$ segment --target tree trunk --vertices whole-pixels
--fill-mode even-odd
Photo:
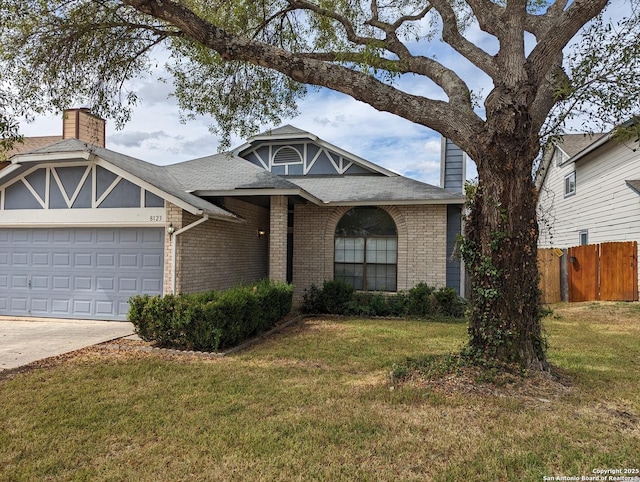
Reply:
[[[546,345],[541,324],[541,299],[538,284],[537,250],[538,228],[536,217],[536,194],[532,179],[532,165],[539,148],[537,137],[533,139],[522,136],[494,136],[493,141],[476,150],[479,180],[466,225],[466,236],[463,248],[463,256],[471,278],[471,313],[469,329],[471,354],[482,359],[517,364],[528,369],[541,370],[548,368],[545,357]]]

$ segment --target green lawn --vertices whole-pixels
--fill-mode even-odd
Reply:
[[[546,323],[552,362],[567,374],[571,387],[545,380],[506,387],[479,386],[452,378],[432,384],[422,379],[391,387],[389,371],[405,358],[458,350],[466,340],[465,324],[388,320],[308,320],[245,351],[220,359],[162,355],[157,353],[95,349],[0,381],[0,480],[227,481],[323,480],[394,481],[542,481],[546,477],[587,477],[598,469],[640,469],[640,304],[558,305]]]

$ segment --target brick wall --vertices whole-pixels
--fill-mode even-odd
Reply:
[[[273,280],[282,281],[286,281],[287,267],[287,231],[288,201],[286,196],[271,196],[270,203],[269,256],[269,278]]]
[[[212,289],[225,289],[241,282],[250,282],[274,275],[269,273],[269,237],[258,238],[257,230],[282,226],[286,233],[286,197],[271,203],[275,208],[270,225],[269,210],[242,201],[226,198],[224,207],[246,219],[247,223],[237,224],[224,221],[210,220],[176,237],[167,235],[165,255],[165,293],[171,293],[172,275],[172,243],[176,242],[177,257],[176,292],[194,292]],[[398,232],[398,290],[407,290],[422,280],[433,286],[446,286],[446,205],[424,205],[420,206],[387,206],[383,207],[394,219]],[[312,284],[321,285],[324,280],[333,279],[334,235],[336,226],[349,207],[325,207],[308,204],[296,204],[294,212],[293,283],[295,287],[294,302],[300,303],[305,289]],[[172,223],[176,230],[200,219],[167,202],[167,221]],[[286,273],[284,258],[276,261],[279,271]],[[285,256],[287,251],[281,247],[272,252]],[[281,213],[284,220],[277,221]]]
[[[267,209],[248,203],[230,198],[225,198],[224,207],[245,219],[247,223],[235,223],[217,220],[209,220],[177,236],[168,237],[165,252],[165,293],[171,293],[172,268],[171,263],[172,242],[176,242],[177,257],[176,292],[196,292],[214,289],[221,290],[229,288],[238,283],[249,283],[267,277],[268,255],[268,241],[266,237],[258,238],[258,229],[266,230],[269,225],[269,213]],[[168,222],[172,222],[176,230],[188,225],[200,218],[169,204],[167,208]]]
[[[420,206],[387,206],[383,207],[394,219],[398,232],[398,263],[397,268],[398,290],[407,290],[422,280],[433,286],[446,286],[446,213],[447,209],[445,205],[422,205]],[[293,283],[295,287],[294,302],[300,303],[305,289],[312,284],[321,285],[326,279],[333,279],[334,237],[335,229],[340,219],[351,207],[328,208],[307,204],[294,206],[294,236]]]

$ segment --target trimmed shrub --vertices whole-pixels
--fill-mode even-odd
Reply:
[[[433,293],[433,295],[438,303],[440,314],[457,318],[461,318],[465,316],[467,304],[465,300],[456,293],[455,289],[448,287],[443,287]]]
[[[408,291],[407,295],[408,305],[408,313],[413,316],[426,317],[435,315],[438,311],[437,301],[433,293],[436,289],[423,282],[416,285]]]
[[[285,283],[265,281],[252,286],[240,286],[221,292],[212,291],[204,293],[159,296],[137,295],[129,300],[130,307],[128,317],[135,327],[138,334],[143,340],[156,342],[160,346],[202,351],[214,351],[224,347],[234,346],[251,337],[272,327],[291,310],[293,287]]]
[[[303,302],[302,309],[305,313],[318,314],[344,314],[347,303],[351,303],[355,291],[353,287],[344,281],[336,280],[326,280],[321,290],[317,286],[313,285],[303,294]]]
[[[355,292],[351,286],[341,281],[325,281],[321,289],[314,285],[304,292],[302,309],[304,313],[350,315],[366,317],[371,316],[395,316],[399,317],[410,316],[429,318],[437,316],[448,316],[458,318],[464,317],[466,308],[466,301],[458,295],[453,288],[445,287],[437,289],[424,283],[419,283],[407,292],[399,292],[395,294],[386,294],[378,292]]]

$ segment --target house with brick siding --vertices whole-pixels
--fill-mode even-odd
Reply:
[[[195,292],[254,282],[266,277],[295,284],[294,302],[301,302],[305,288],[339,277],[358,289],[391,292],[409,289],[422,280],[433,286],[452,286],[460,293],[464,282],[459,260],[453,255],[456,236],[461,232],[465,154],[447,140],[442,141],[442,187],[433,186],[397,174],[294,127],[284,126],[255,136],[233,151],[166,166],[157,166],[105,148],[103,123],[83,108],[65,112],[62,140],[11,156],[9,165],[0,171],[0,315],[125,320],[130,296],[140,293],[159,294]]]

